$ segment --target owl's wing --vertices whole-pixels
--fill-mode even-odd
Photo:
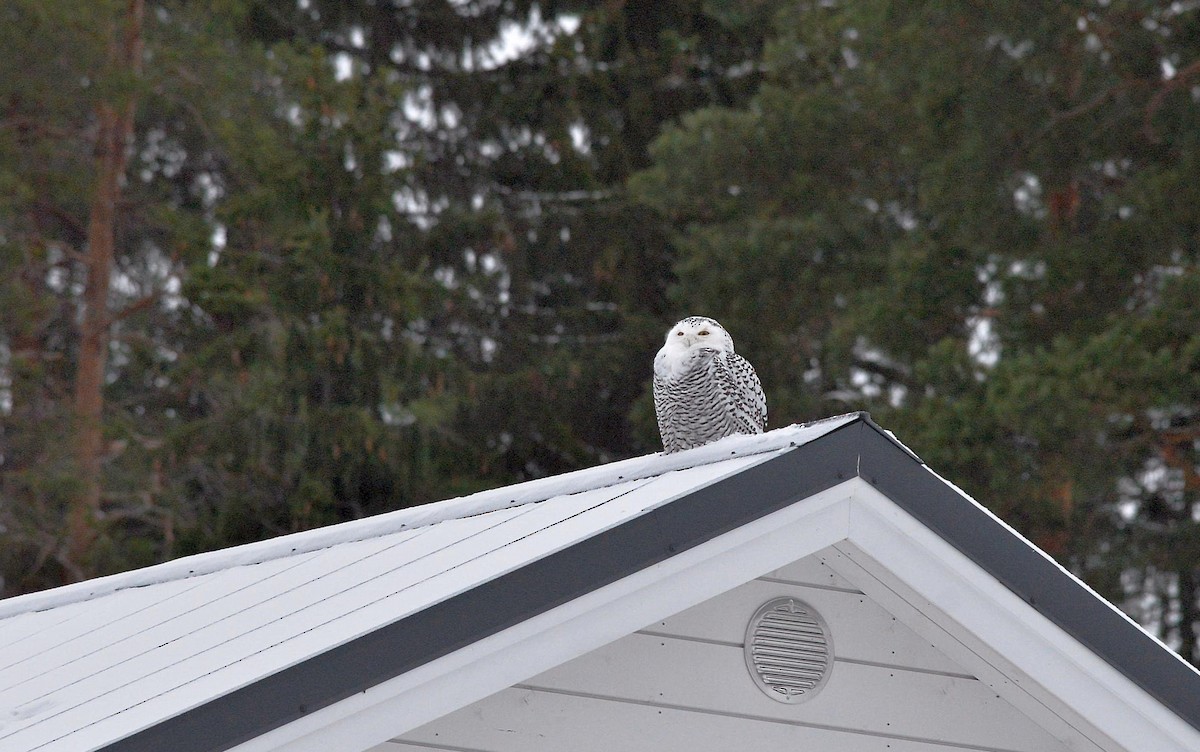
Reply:
[[[655,359],[652,385],[653,397],[657,422],[665,451],[669,452],[676,451],[680,448],[677,444],[676,435],[676,429],[672,421],[672,415],[668,375],[670,370],[666,362],[666,355],[664,351],[660,351]]]
[[[739,432],[750,434],[757,434],[765,430],[767,419],[766,398],[759,379],[753,367],[746,359],[735,353],[723,353],[721,357],[714,359],[717,363],[716,375],[721,383],[721,390],[728,398],[733,416]]]

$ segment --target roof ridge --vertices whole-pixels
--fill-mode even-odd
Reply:
[[[865,418],[865,413],[850,413],[801,424],[794,424],[757,435],[735,435],[701,447],[670,454],[659,452],[506,486],[269,539],[193,555],[137,569],[46,590],[0,600],[0,619],[91,599],[121,590],[196,576],[327,548],[332,546],[429,526],[440,522],[467,517],[664,474],[737,457],[766,453],[796,446],[794,439],[816,426],[838,421],[848,424]]]

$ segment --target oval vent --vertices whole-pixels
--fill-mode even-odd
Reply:
[[[833,649],[829,629],[819,614],[806,603],[790,597],[780,597],[767,602],[756,611],[747,629],[744,646],[746,663],[757,686],[770,697],[780,702],[793,704],[805,701],[817,693],[828,679],[833,659]]]

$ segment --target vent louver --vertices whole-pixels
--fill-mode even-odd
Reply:
[[[765,603],[756,611],[747,628],[744,647],[746,663],[757,686],[770,697],[780,702],[793,704],[805,701],[817,693],[827,681],[833,661],[833,651],[830,633],[824,621],[812,607],[791,597],[780,597]]]

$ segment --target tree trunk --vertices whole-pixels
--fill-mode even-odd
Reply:
[[[76,436],[76,455],[83,488],[69,512],[67,548],[64,564],[73,580],[91,575],[88,559],[96,534],[97,514],[100,508],[103,443],[103,385],[109,344],[110,318],[107,304],[115,247],[117,208],[121,193],[121,185],[127,164],[127,151],[132,136],[136,97],[130,87],[121,102],[104,102],[97,107],[96,174],[87,228],[86,275],[75,386]],[[144,0],[128,0],[122,32],[114,31],[109,54],[110,74],[133,81],[141,72]]]
[[[1180,646],[1179,653],[1183,658],[1194,665],[1200,664],[1200,656],[1197,652],[1197,646],[1198,638],[1197,629],[1200,625],[1200,607],[1197,602],[1199,593],[1196,572],[1190,562],[1185,562],[1179,573],[1179,591],[1181,619],[1180,626]]]

